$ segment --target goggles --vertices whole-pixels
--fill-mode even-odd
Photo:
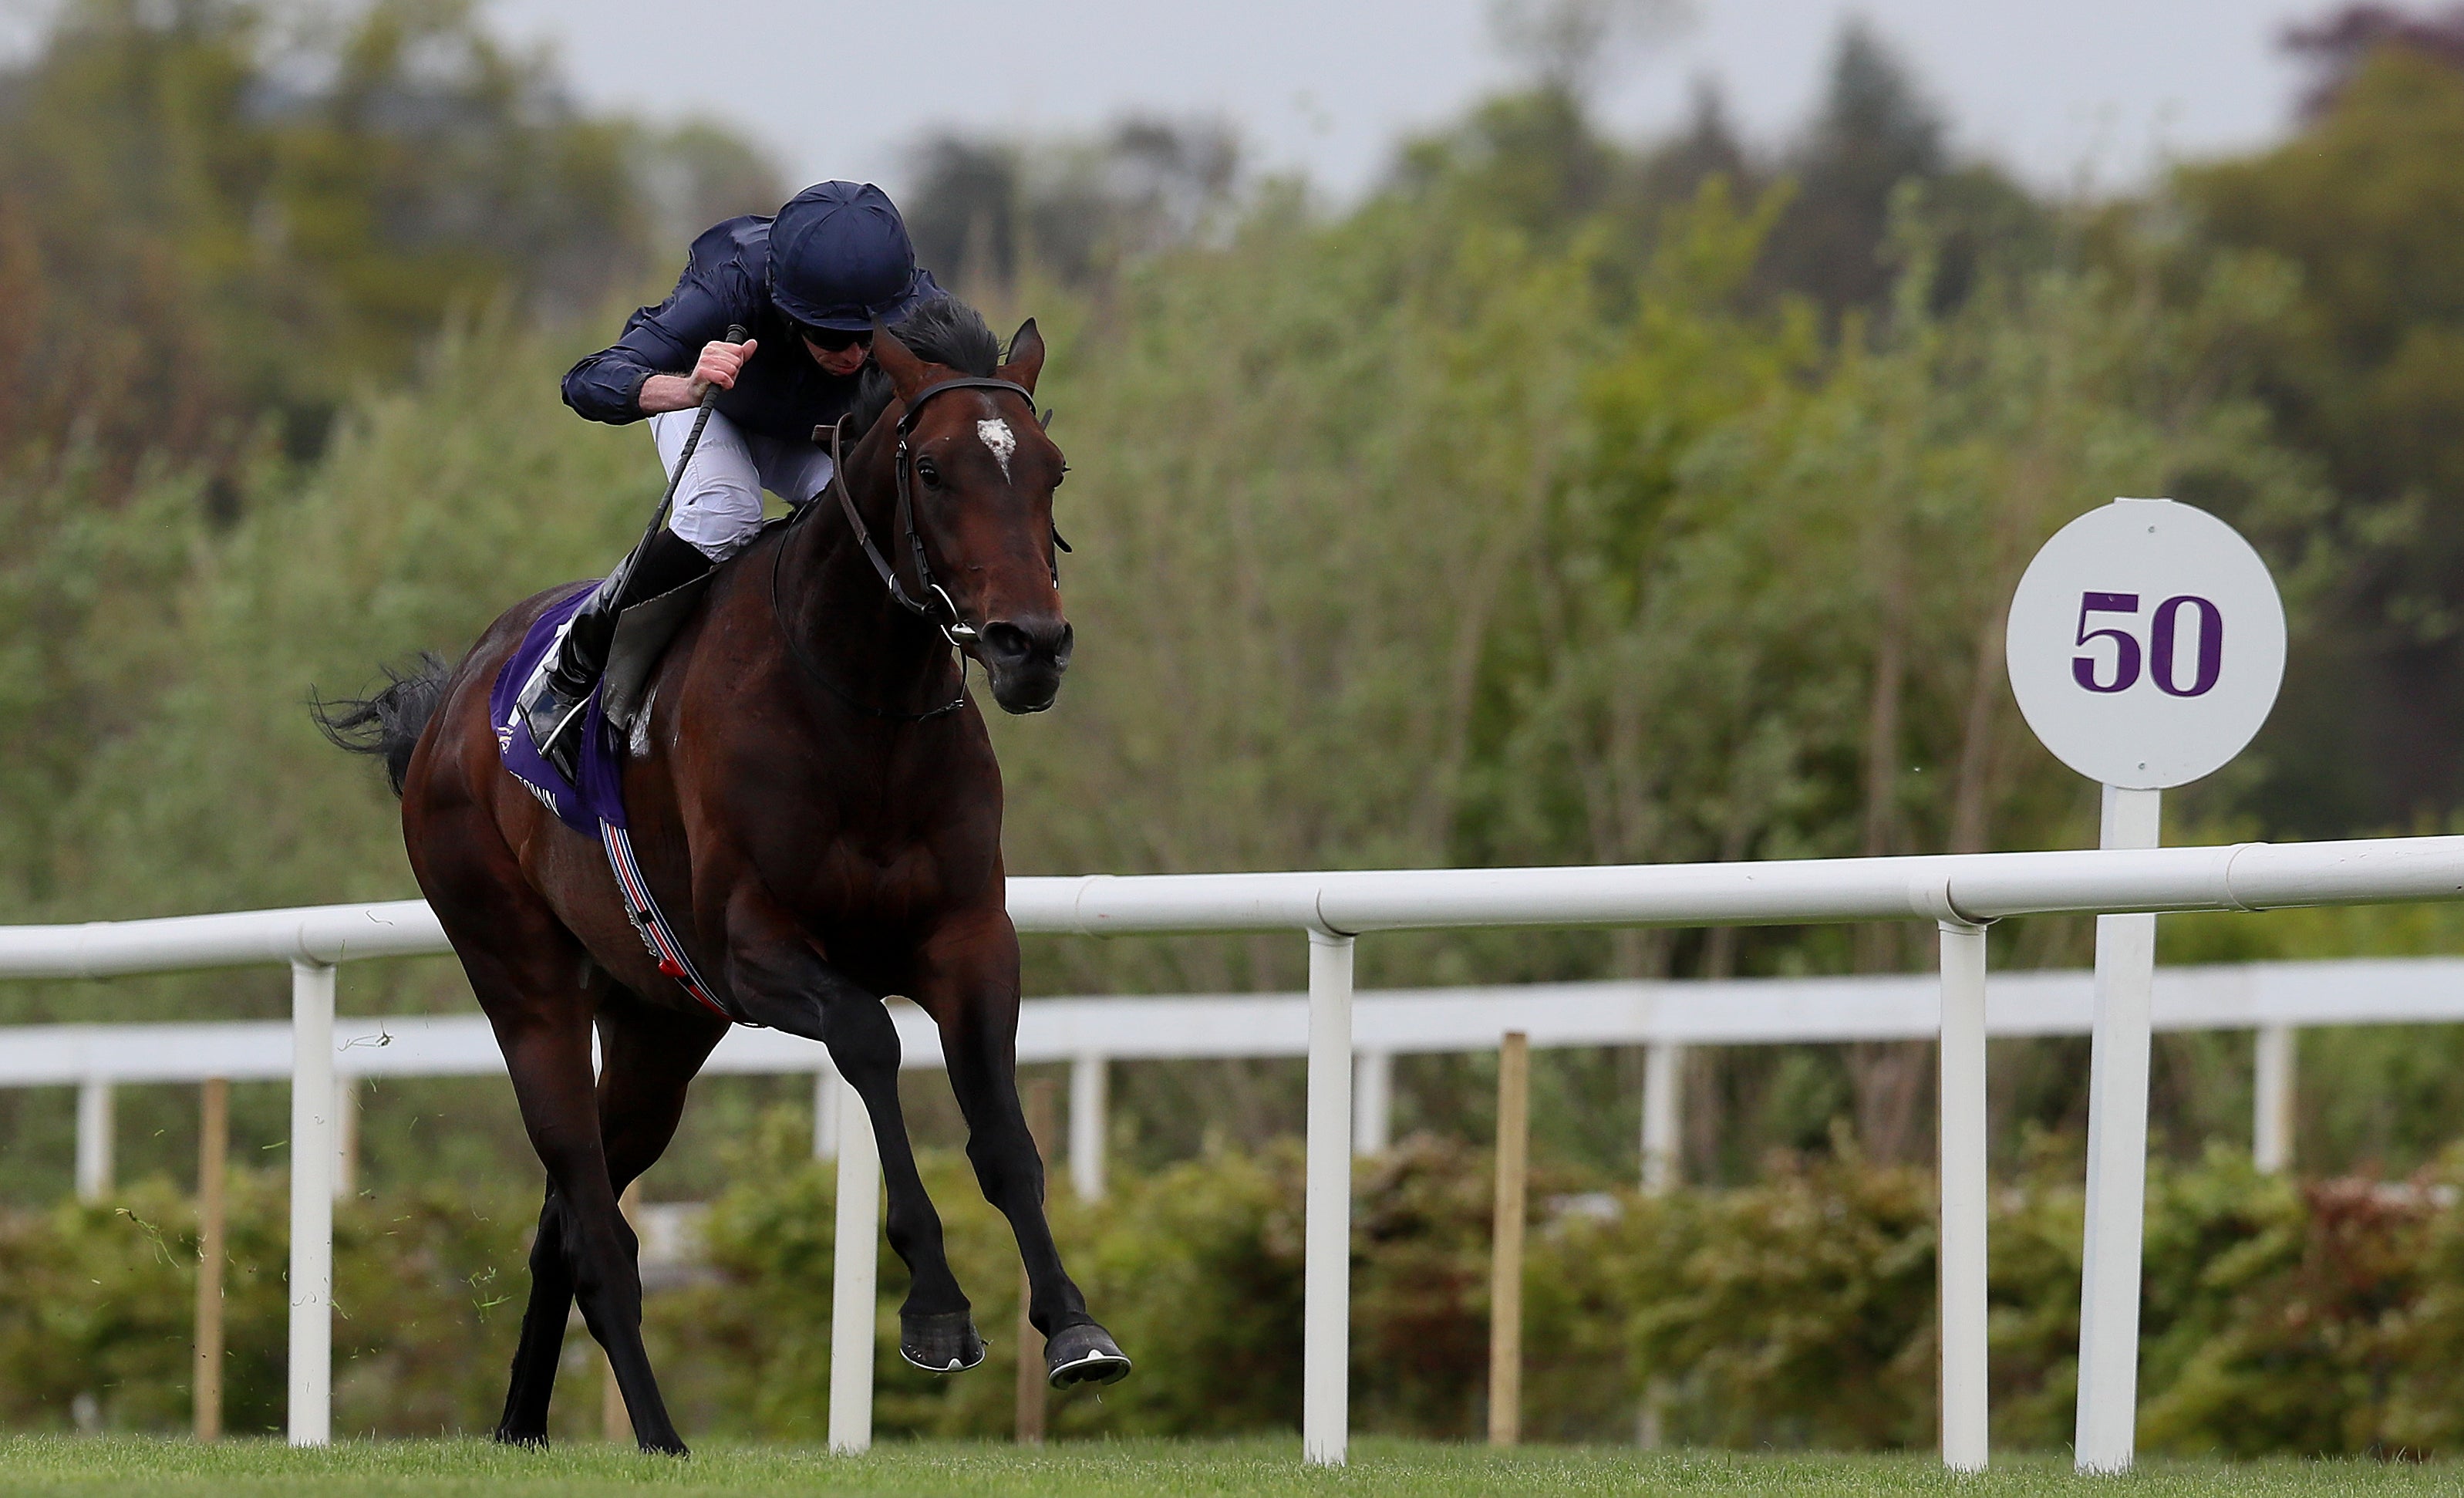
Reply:
[[[799,323],[796,330],[803,339],[824,352],[837,353],[853,346],[870,348],[873,335],[869,329],[854,330],[817,327]]]

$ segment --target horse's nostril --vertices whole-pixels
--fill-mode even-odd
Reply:
[[[990,654],[1005,659],[1022,659],[1032,653],[1034,641],[1027,631],[1016,625],[1005,621],[996,621],[984,627],[979,637],[984,648]]]
[[[1021,662],[1040,656],[1066,661],[1074,640],[1071,627],[1063,620],[1026,624],[1007,620],[992,621],[982,628],[979,637],[983,650],[991,657]]]

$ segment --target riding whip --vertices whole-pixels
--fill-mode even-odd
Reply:
[[[614,583],[617,596],[621,597],[634,565],[666,521],[675,496],[715,407],[721,388],[714,383],[706,390],[699,403],[695,421],[683,447],[679,460],[663,496],[639,543],[627,557]],[[740,344],[748,338],[748,330],[740,324],[729,324],[725,341],[732,344]]]

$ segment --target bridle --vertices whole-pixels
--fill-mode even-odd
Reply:
[[[864,553],[895,604],[938,628],[954,647],[963,649],[978,642],[979,629],[963,620],[952,599],[934,578],[921,535],[914,522],[910,473],[913,459],[908,440],[917,417],[933,399],[949,391],[973,388],[1013,392],[1024,400],[1030,412],[1035,411],[1033,393],[1017,383],[993,377],[959,376],[919,391],[904,409],[894,428],[898,441],[893,459],[896,499],[895,521],[910,556],[922,597],[908,594],[894,567],[876,545],[859,513],[845,479],[841,450],[841,426],[835,423],[815,432],[818,438],[825,430],[832,465],[830,485]]]
[[[840,422],[814,429],[815,440],[825,441],[832,463],[829,484],[859,545],[891,599],[904,609],[936,628],[960,656],[960,683],[957,696],[937,707],[912,714],[886,710],[859,700],[829,678],[806,653],[794,628],[788,626],[780,594],[779,567],[786,547],[775,548],[770,584],[773,607],[793,655],[808,674],[844,702],[870,716],[896,721],[922,722],[957,711],[966,701],[964,649],[979,639],[979,629],[963,621],[953,600],[935,579],[914,519],[910,476],[912,457],[908,439],[917,415],[931,399],[950,389],[979,388],[1015,392],[1035,411],[1032,392],[1016,383],[996,378],[967,376],[949,380],[919,392],[895,425],[898,443],[893,459],[896,493],[895,522],[904,537],[923,597],[907,592],[894,568],[873,540],[854,502],[846,479]],[[1057,551],[1070,550],[1055,526],[1052,537]],[[1058,581],[1057,558],[1052,566],[1055,584]],[[1051,419],[1046,411],[1039,425]]]

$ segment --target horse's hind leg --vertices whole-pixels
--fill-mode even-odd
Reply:
[[[611,988],[600,1011],[602,1064],[596,1109],[610,1187],[617,1194],[655,1163],[673,1137],[689,1083],[727,1027],[714,1017],[654,1008],[622,988]],[[533,1285],[496,1438],[512,1443],[544,1443],[550,1402],[575,1291],[567,1215],[551,1179],[530,1261]]]
[[[676,1131],[691,1082],[728,1029],[728,1023],[712,1014],[649,1004],[627,989],[616,988],[599,1013],[602,1069],[598,1096],[602,1135],[612,1188],[619,1194],[661,1158]]]
[[[571,1289],[591,1333],[605,1350],[644,1449],[682,1454],[686,1449],[665,1409],[643,1345],[635,1236],[620,1212],[602,1138],[598,1103],[590,1071],[589,1024],[583,1023],[511,1024],[491,1010],[533,1144],[551,1179],[555,1208],[562,1214],[561,1245]]]
[[[500,1443],[542,1446],[546,1441],[546,1421],[575,1289],[564,1242],[564,1219],[553,1180],[549,1181],[529,1260],[531,1286],[513,1363],[505,1404],[494,1436]]]

